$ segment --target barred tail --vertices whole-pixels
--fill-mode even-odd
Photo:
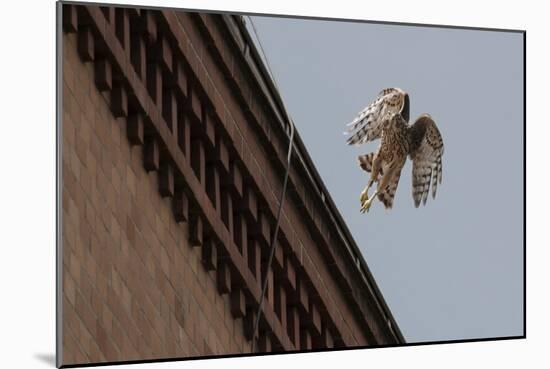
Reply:
[[[372,168],[372,164],[374,156],[374,153],[370,153],[365,155],[360,155],[358,158],[359,164],[362,169],[368,172],[371,172]]]
[[[367,172],[371,172],[374,158],[374,153],[371,153],[367,154],[358,156],[358,160],[359,164],[360,167]],[[381,167],[379,171],[379,176],[383,175],[383,171]]]

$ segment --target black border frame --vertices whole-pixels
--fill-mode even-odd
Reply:
[[[149,6],[115,3],[89,2],[58,0],[56,4],[56,140],[56,310],[56,368],[73,368],[98,366],[172,362],[211,359],[218,359],[306,353],[310,353],[403,347],[411,347],[462,343],[491,342],[527,339],[527,326],[526,243],[526,161],[527,157],[526,113],[527,75],[526,71],[527,51],[527,30],[433,24],[342,18],[280,14],[258,13],[238,11],[228,11],[192,8],[184,8],[164,6]],[[62,4],[75,5],[129,7],[162,10],[169,10],[221,14],[316,20],[401,26],[451,29],[513,33],[523,33],[523,183],[523,311],[523,334],[514,336],[491,337],[437,341],[415,342],[399,344],[304,350],[298,350],[268,353],[253,353],[210,355],[187,357],[175,357],[160,359],[116,361],[109,361],[96,363],[74,364],[62,365],[62,290],[62,268],[63,264],[62,255],[62,212],[60,214],[62,194],[62,173],[60,164],[62,159],[62,88],[63,55],[62,40]]]

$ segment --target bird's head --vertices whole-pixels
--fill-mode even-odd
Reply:
[[[404,93],[404,102],[403,107],[401,111],[401,115],[406,122],[408,122],[410,118],[410,104],[409,95],[406,93]]]

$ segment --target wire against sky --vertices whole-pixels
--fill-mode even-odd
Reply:
[[[276,222],[269,249],[270,249],[270,253],[264,275],[262,281],[262,287],[260,299],[258,305],[256,317],[253,328],[252,337],[252,343],[251,350],[254,354],[256,347],[256,336],[259,328],[259,324],[261,317],[263,303],[267,289],[268,273],[271,266],[277,244],[276,241],[280,224],[280,219],[282,212],[288,181],[288,178],[290,169],[294,135],[294,125],[287,112],[283,102],[283,110],[290,128],[290,136],[287,157],[287,167],[285,173],[282,191],[280,196]],[[257,42],[259,46],[265,63],[270,74],[270,77],[278,91],[277,84],[271,69],[252,19],[248,17],[250,23]]]

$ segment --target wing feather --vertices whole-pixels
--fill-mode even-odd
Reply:
[[[443,140],[438,128],[432,118],[429,115],[425,114],[419,117],[414,124],[409,127],[408,131],[410,143],[410,156],[413,162],[412,177],[412,191],[415,207],[417,207],[421,204],[425,205],[431,184],[432,190],[432,199],[436,196],[438,184],[442,182],[442,157],[444,150]]]
[[[347,124],[347,134],[351,134],[347,141],[348,145],[357,145],[372,141],[380,137],[384,121],[390,116],[395,113],[401,113],[408,122],[409,109],[408,96],[403,90],[396,88],[388,88],[381,91],[375,100],[360,112],[353,121]]]

